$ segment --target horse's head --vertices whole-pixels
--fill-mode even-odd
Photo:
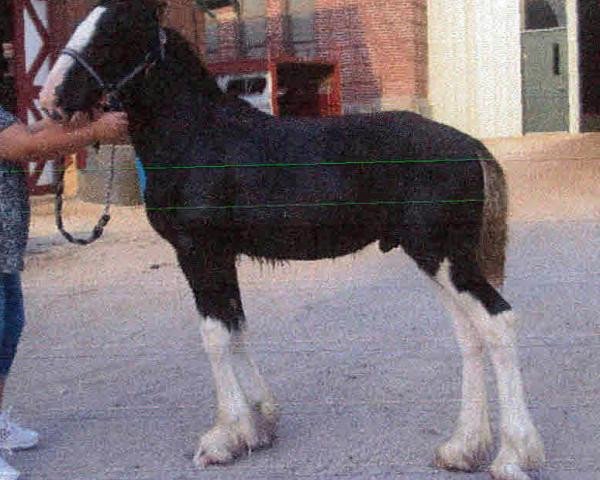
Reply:
[[[65,119],[79,111],[88,111],[95,107],[110,88],[117,85],[137,70],[141,70],[151,62],[161,50],[160,19],[164,5],[161,0],[102,0],[80,24],[56,62],[41,93],[40,98],[42,108],[54,118]]]

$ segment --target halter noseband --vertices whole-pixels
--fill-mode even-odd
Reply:
[[[108,109],[121,110],[118,95],[121,89],[141,72],[155,65],[159,60],[164,61],[166,53],[164,48],[167,42],[167,38],[165,30],[161,28],[159,30],[159,50],[149,52],[141,63],[136,66],[131,72],[123,77],[117,83],[107,83],[79,52],[70,48],[64,48],[61,52],[61,54],[69,56],[82,66],[98,84],[108,100]]]

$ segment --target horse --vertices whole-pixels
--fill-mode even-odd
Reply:
[[[528,412],[518,360],[515,312],[502,294],[507,236],[507,187],[502,168],[481,142],[459,131],[408,111],[400,111],[313,118],[279,118],[260,112],[242,100],[223,94],[192,46],[177,31],[163,27],[164,4],[157,0],[101,0],[76,29],[51,71],[41,94],[41,106],[53,117],[67,121],[75,112],[88,112],[99,105],[105,96],[118,97],[130,119],[130,137],[147,173],[145,200],[147,218],[156,232],[172,246],[193,293],[201,321],[201,338],[212,368],[218,407],[214,426],[200,438],[194,461],[198,467],[229,463],[246,452],[272,445],[281,408],[251,357],[247,340],[248,331],[237,278],[236,261],[242,255],[273,263],[330,258],[351,254],[377,241],[382,253],[401,247],[430,281],[450,313],[462,355],[462,401],[455,431],[435,452],[435,465],[450,470],[473,471],[487,464],[493,443],[489,418],[484,372],[485,354],[489,354],[496,376],[500,409],[500,448],[488,471],[499,480],[523,480],[544,462],[543,444]]]

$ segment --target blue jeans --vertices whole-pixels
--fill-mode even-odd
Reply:
[[[12,365],[25,321],[25,318],[20,274],[16,273],[12,274],[0,273],[0,377],[5,378],[8,374]]]

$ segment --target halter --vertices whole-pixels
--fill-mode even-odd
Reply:
[[[167,36],[165,30],[159,27],[159,50],[148,52],[143,61],[139,64],[128,74],[123,77],[116,83],[107,83],[80,53],[73,49],[69,48],[64,48],[60,53],[72,57],[77,63],[83,67],[98,84],[107,99],[107,107],[111,110],[121,110],[121,103],[118,97],[122,88],[144,70],[147,70],[154,66],[159,60],[164,61],[166,55],[165,48],[167,41]]]
[[[141,72],[154,66],[159,60],[164,61],[166,55],[165,48],[167,37],[165,31],[160,27],[159,32],[160,51],[152,51],[147,54],[143,62],[139,64],[128,74],[114,84],[106,83],[97,72],[78,51],[68,48],[63,49],[61,53],[72,57],[77,62],[86,69],[89,74],[96,80],[107,100],[104,106],[104,110],[122,111],[122,104],[118,97],[121,89]],[[76,238],[65,229],[62,217],[65,169],[60,169],[55,198],[55,219],[58,230],[70,243],[81,245],[89,245],[102,236],[105,227],[110,221],[111,194],[115,173],[115,146],[113,145],[110,164],[109,175],[107,182],[105,204],[103,213],[88,238]],[[99,143],[95,148],[99,149]]]

